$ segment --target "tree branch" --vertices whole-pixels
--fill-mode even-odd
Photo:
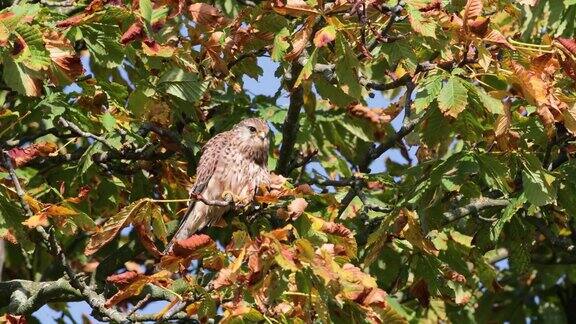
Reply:
[[[293,88],[294,84],[302,69],[302,65],[294,62],[291,68],[291,76],[289,88],[292,90],[287,115],[282,128],[282,144],[280,150],[280,155],[277,163],[276,172],[287,177],[292,158],[294,146],[296,141],[297,135],[299,128],[299,123],[300,111],[303,104],[303,90],[301,86]]]
[[[473,201],[467,205],[453,209],[450,211],[444,212],[443,214],[446,219],[444,222],[444,225],[454,222],[467,216],[470,214],[477,213],[482,210],[487,208],[496,207],[505,207],[509,205],[509,200],[505,199],[495,199],[483,197],[477,199]]]
[[[97,293],[83,281],[79,279],[72,269],[65,256],[62,249],[54,237],[53,233],[48,234],[43,227],[39,226],[35,228],[40,234],[45,242],[48,246],[51,253],[59,262],[63,266],[65,273],[69,278],[71,286],[79,290],[87,303],[95,310],[107,316],[112,320],[119,322],[123,322],[126,317],[114,309],[105,307],[105,301],[103,297]],[[3,149],[2,151],[3,163],[9,173],[22,207],[26,212],[27,216],[31,217],[33,214],[30,207],[25,199],[25,194],[19,182],[9,156]]]

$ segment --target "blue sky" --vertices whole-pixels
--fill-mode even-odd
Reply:
[[[258,59],[258,63],[262,68],[264,73],[257,81],[248,77],[244,77],[245,87],[251,95],[262,95],[273,96],[280,85],[280,80],[274,76],[274,72],[279,65],[267,57]],[[385,170],[385,159],[389,158],[397,162],[402,163],[406,162],[401,156],[398,149],[392,149],[387,152],[381,157],[372,163],[371,168],[373,172],[381,172]],[[98,322],[90,316],[91,309],[86,302],[75,302],[70,304],[69,310],[73,319],[77,322],[81,323],[83,314],[88,316],[94,323]],[[52,310],[49,306],[44,306],[33,314],[43,323],[56,323],[56,320],[61,317],[61,312]],[[368,107],[379,108],[385,108],[390,104],[390,100],[386,98],[379,92],[375,92],[374,98],[367,98]],[[162,309],[166,302],[152,302],[138,313],[156,313]],[[403,112],[391,123],[397,131],[401,127],[403,118]],[[277,101],[277,105],[286,107],[288,103],[288,98],[285,94]],[[71,85],[65,90],[70,92],[74,91],[79,92],[80,88],[75,85]],[[89,66],[89,62],[87,58],[83,58],[82,61],[88,73],[91,73]],[[411,156],[416,162],[415,153],[416,147],[409,151]],[[73,323],[69,318],[64,318],[64,322],[69,323]]]

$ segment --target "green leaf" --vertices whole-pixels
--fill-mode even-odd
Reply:
[[[273,60],[278,62],[282,61],[286,52],[290,46],[290,44],[287,39],[290,35],[288,28],[284,28],[275,35],[271,57]]]
[[[357,74],[357,68],[359,63],[354,53],[350,49],[348,43],[342,34],[338,33],[336,37],[336,52],[338,57],[335,68],[337,77],[341,84],[347,86],[347,94],[358,100],[363,100],[362,92],[362,88],[359,82]]]
[[[439,94],[438,100],[438,104],[441,111],[446,115],[456,118],[465,108],[467,104],[467,90],[458,77],[451,76],[442,88]]]
[[[307,80],[308,80],[311,75],[312,75],[317,58],[317,51],[319,51],[315,48],[310,56],[307,60],[302,69],[294,85],[294,87],[298,87],[301,83],[302,81]]]
[[[108,112],[107,112],[100,117],[102,124],[102,125],[108,132],[112,132],[115,128],[116,123],[116,119]]]
[[[167,93],[190,103],[194,103],[201,99],[208,86],[208,82],[202,82],[198,79],[197,75],[183,71],[183,69],[175,68],[168,71],[162,75],[159,82],[159,86]]]
[[[150,0],[139,0],[140,12],[141,17],[145,20],[144,21],[150,24],[152,20],[152,4]]]
[[[542,168],[539,160],[534,155],[526,155],[525,158],[524,169],[522,173],[522,181],[524,192],[528,201],[537,206],[541,206],[553,203],[556,198],[556,191],[553,185],[555,177],[550,174]]]
[[[17,201],[11,198],[8,198],[7,194],[4,189],[0,189],[0,235],[5,235],[9,229],[17,239],[17,243],[21,245],[24,250],[28,252],[34,250],[34,244],[29,240],[27,231],[26,230],[22,223],[26,218],[23,209],[18,205]],[[6,175],[5,172],[3,178]]]
[[[500,237],[500,235],[505,224],[509,222],[516,213],[524,204],[527,200],[525,195],[522,194],[518,197],[510,199],[510,204],[503,210],[502,215],[492,226],[490,232],[490,237],[493,241],[497,241]]]
[[[20,63],[17,63],[10,59],[5,59],[4,61],[3,76],[4,80],[9,87],[21,94],[27,96],[40,96],[42,91],[42,82],[35,77],[36,73]]]

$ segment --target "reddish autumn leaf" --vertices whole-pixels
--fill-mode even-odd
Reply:
[[[146,225],[141,222],[137,222],[139,223],[134,224],[134,227],[141,243],[144,247],[150,254],[156,258],[161,258],[162,254],[158,249],[155,244],[153,239],[153,235],[150,228]]]
[[[173,251],[174,255],[181,257],[186,257],[192,254],[198,250],[208,246],[214,244],[214,242],[208,235],[202,234],[196,234],[184,240],[178,241],[174,244]]]
[[[75,26],[86,20],[91,15],[87,13],[82,12],[84,13],[81,13],[56,23],[56,27],[62,28],[66,28],[70,27]]]
[[[5,317],[7,323],[10,324],[27,324],[27,320],[25,316],[21,315],[6,314]]]
[[[129,284],[142,276],[138,273],[134,271],[127,271],[122,273],[118,274],[111,275],[106,278],[106,281],[120,286],[124,286]]]
[[[574,55],[576,55],[576,41],[575,39],[559,37],[555,39],[569,52]]]
[[[8,150],[8,155],[11,157],[13,166],[16,168],[21,167],[25,165],[34,159],[38,157],[44,157],[56,151],[58,147],[56,144],[48,142],[41,142],[32,144],[24,148],[16,147]]]
[[[423,307],[428,307],[430,304],[430,293],[428,289],[428,285],[424,279],[420,279],[414,283],[410,288],[410,293],[417,298],[417,299]]]
[[[322,226],[321,231],[326,233],[343,237],[349,237],[352,235],[352,231],[347,228],[342,224],[331,222],[324,222]]]
[[[483,5],[482,0],[468,0],[465,6],[463,15],[462,16],[464,21],[466,22],[470,20],[474,20],[480,16],[482,15]]]
[[[85,187],[81,187],[77,196],[75,197],[71,197],[66,199],[67,202],[74,203],[79,203],[87,199],[91,190],[92,189],[88,186],[83,186]]]
[[[133,23],[124,33],[121,38],[120,42],[124,45],[125,45],[135,40],[143,38],[145,36],[145,32],[142,24],[140,21]]]
[[[169,278],[171,277],[171,273],[167,271],[161,271],[150,276],[138,275],[135,280],[133,280],[121,289],[114,295],[106,301],[105,306],[107,307],[111,307],[128,298],[138,295],[147,284],[153,284],[159,286],[166,287],[173,281]]]
[[[481,17],[477,17],[475,20],[467,22],[470,29],[470,31],[480,37],[484,37],[488,33],[490,20],[489,18]]]

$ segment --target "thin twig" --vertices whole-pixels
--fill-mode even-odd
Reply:
[[[494,199],[483,197],[478,199],[477,199],[464,206],[453,209],[449,211],[443,213],[445,218],[444,225],[454,222],[467,216],[471,214],[476,213],[484,209],[494,207],[505,207],[509,205],[509,200],[505,199]]]
[[[136,311],[144,306],[151,298],[151,294],[147,294],[144,298],[137,302],[127,315],[128,318],[135,314]]]
[[[59,117],[58,122],[64,127],[68,129],[79,136],[97,141],[101,143],[109,149],[113,151],[117,151],[106,139],[102,137],[83,130],[80,127],[73,123],[67,120],[62,117]]]

